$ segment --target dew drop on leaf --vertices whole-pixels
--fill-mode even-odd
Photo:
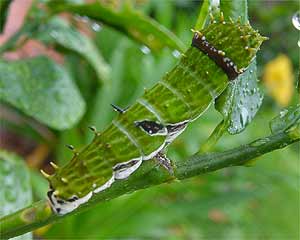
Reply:
[[[178,50],[174,50],[172,53],[172,54],[175,58],[179,58],[181,54],[180,53]]]
[[[149,54],[151,51],[149,47],[148,49],[148,47],[144,45],[140,47],[140,50],[145,54]]]
[[[248,120],[248,114],[249,116],[248,111],[245,107],[242,107],[241,110],[240,115],[241,125],[245,125],[246,124]]]
[[[300,11],[298,11],[293,15],[292,20],[292,22],[295,28],[299,30],[300,30]]]
[[[94,23],[93,22],[91,26],[94,31],[97,32],[101,31],[102,27],[101,25],[95,22]]]
[[[289,110],[285,109],[281,111],[280,112],[280,118],[284,117],[288,112],[288,111]]]
[[[58,37],[58,33],[57,32],[53,30],[53,31],[50,32],[50,36],[51,36],[56,39]]]

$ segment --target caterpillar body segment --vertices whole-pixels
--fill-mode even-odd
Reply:
[[[138,169],[144,161],[155,158],[172,174],[172,163],[166,155],[167,146],[183,132],[188,124],[200,116],[208,107],[225,89],[229,82],[233,80],[249,66],[264,38],[251,28],[249,24],[218,22],[214,22],[200,32],[196,31],[191,46],[181,58],[179,63],[155,85],[136,101],[132,106],[125,110],[113,105],[114,109],[120,113],[101,134],[96,133],[92,142],[79,152],[62,168],[56,168],[55,174],[47,177],[51,186],[47,196],[53,209],[57,214],[65,214],[72,211],[82,204],[86,202],[95,194],[109,188],[117,180],[125,179]]]

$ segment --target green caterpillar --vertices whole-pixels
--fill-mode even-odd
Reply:
[[[62,168],[52,164],[56,171],[52,176],[45,174],[50,184],[48,195],[49,201],[54,211],[58,214],[65,214],[72,211],[82,204],[88,201],[93,195],[110,187],[113,182],[118,179],[125,179],[138,169],[142,162],[154,158],[172,174],[173,169],[171,161],[165,155],[167,146],[179,135],[184,131],[188,124],[198,118],[208,107],[225,89],[229,82],[233,80],[249,66],[261,44],[265,39],[248,24],[244,25],[238,22],[226,22],[221,18],[220,22],[214,21],[200,32],[196,31],[193,38],[192,45],[182,56],[178,65],[165,75],[162,80],[145,93],[136,103],[126,110],[115,108],[120,113],[102,133],[96,133],[93,141],[80,152],[75,154],[71,161]]]

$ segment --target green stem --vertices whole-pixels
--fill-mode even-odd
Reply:
[[[184,161],[179,162],[175,168],[175,178],[170,176],[168,173],[157,166],[154,161],[148,161],[143,164],[143,171],[138,171],[125,181],[118,181],[113,184],[111,188],[97,194],[86,204],[69,214],[63,216],[55,215],[50,209],[48,202],[44,200],[37,202],[30,206],[0,219],[1,229],[1,238],[11,238],[29,232],[52,222],[62,219],[67,216],[80,212],[86,209],[94,207],[96,203],[106,201],[136,190],[146,188],[155,185],[174,180],[176,178],[181,180],[227,167],[245,165],[252,159],[256,158],[264,154],[284,147],[300,140],[300,126],[286,132],[279,133],[263,138],[257,140],[253,142],[224,152],[201,154],[196,154]]]
[[[209,137],[202,146],[201,146],[199,151],[197,152],[199,153],[203,153],[208,152],[211,150],[226,131],[228,127],[228,125],[227,121],[223,120],[222,120],[213,131]]]

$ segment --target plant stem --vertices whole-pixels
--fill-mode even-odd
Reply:
[[[200,148],[200,150],[198,151],[199,155],[201,153],[209,152],[215,146],[218,141],[227,130],[228,126],[227,119],[223,120],[222,120],[213,131],[209,137],[205,142]]]
[[[284,147],[300,140],[300,125],[286,132],[279,133],[263,138],[257,140],[253,142],[224,152],[201,154],[196,154],[184,161],[179,162],[175,168],[175,176],[170,176],[166,171],[159,167],[155,161],[148,161],[143,164],[143,170],[137,172],[124,181],[118,181],[113,184],[111,188],[97,194],[86,204],[69,214],[61,216],[54,214],[51,210],[47,200],[39,201],[28,207],[0,219],[1,229],[1,238],[11,238],[28,232],[55,221],[62,219],[66,216],[71,215],[92,207],[97,203],[109,200],[130,192],[177,179],[181,180],[227,167],[238,166],[244,165],[251,160],[264,154]]]

